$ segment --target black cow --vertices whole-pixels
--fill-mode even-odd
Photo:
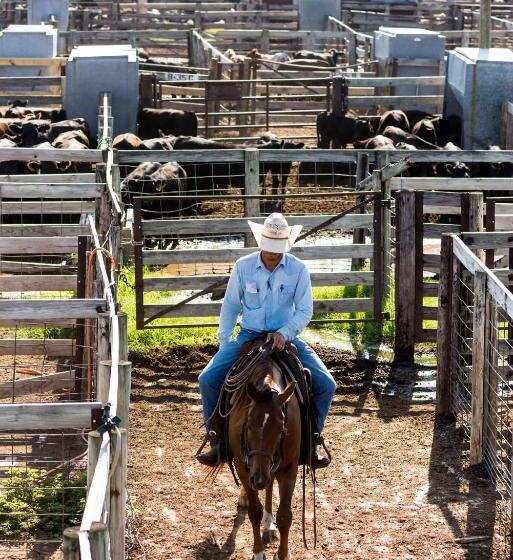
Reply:
[[[316,123],[317,131],[318,148],[330,148],[333,143],[333,148],[344,147],[348,144],[353,144],[354,142],[369,139],[373,134],[373,129],[369,120],[333,114],[326,111],[317,115]]]
[[[302,62],[309,61],[307,62],[313,61],[317,66],[336,67],[339,54],[335,49],[331,49],[330,51],[323,53],[305,50],[301,50],[295,53],[291,62],[293,65],[298,59]]]
[[[48,142],[52,143],[62,134],[69,132],[81,132],[80,138],[82,138],[85,145],[89,148],[90,144],[89,128],[84,119],[78,118],[77,119],[67,120],[53,123],[48,120],[33,120],[23,123],[22,127],[23,145],[26,147],[31,147],[38,143]]]
[[[51,123],[49,120],[41,120],[31,120],[22,124],[22,143],[23,147],[32,147],[49,141],[49,135]]]
[[[5,112],[5,116],[10,118],[41,119],[49,120],[52,122],[62,121],[66,119],[66,112],[64,109],[60,109],[44,107],[27,107],[26,103],[22,105],[17,104],[23,102],[15,101],[14,104],[0,108],[0,112]]]
[[[290,175],[293,162],[289,161],[287,162],[266,162],[263,166],[264,186],[269,173],[271,177],[271,194],[277,197],[267,201],[262,201],[261,206],[261,212],[268,213],[275,211],[282,211],[284,200],[282,197],[285,192],[288,179]],[[257,145],[259,149],[291,149],[295,150],[304,148],[304,143],[285,140],[270,132],[267,132],[258,140]]]
[[[411,129],[420,121],[424,119],[432,119],[436,117],[430,113],[424,111],[418,110],[405,110],[404,113],[406,116],[410,125]]]
[[[175,110],[169,109],[163,109],[141,108],[138,115],[139,137],[143,139],[152,139],[158,137],[162,134],[166,135],[181,136],[197,136],[198,130],[198,122],[196,114],[190,111]]]
[[[433,164],[434,170],[436,175],[440,177],[463,178],[469,178],[471,175],[469,167],[465,163],[458,161],[454,162]],[[443,149],[449,151],[461,151],[461,149],[452,142],[449,142],[443,146]]]
[[[384,130],[390,126],[398,128],[406,132],[410,133],[410,124],[406,115],[403,111],[399,110],[391,110],[383,114],[380,119],[376,133],[378,135],[383,134]]]
[[[121,182],[121,190],[123,202],[132,206],[134,196],[155,195],[173,195],[186,194],[187,190],[187,176],[183,168],[176,162],[170,162],[163,164],[155,162],[146,162],[139,165]],[[159,200],[156,204],[144,204],[144,208],[151,211],[156,210],[162,210],[164,214],[175,213],[179,210],[179,203],[177,199],[167,201],[162,207]]]
[[[436,132],[435,126],[432,120],[427,118],[423,119],[415,124],[412,129],[412,134],[434,145],[437,145],[438,139]]]
[[[154,150],[165,150],[169,151],[174,149],[174,145],[176,141],[176,137],[172,136],[163,136],[163,137],[144,140],[141,145],[141,149]]]
[[[48,136],[48,140],[52,143],[60,134],[73,131],[74,132],[81,131],[84,135],[87,141],[88,148],[90,144],[90,135],[89,128],[85,119],[81,118],[76,118],[57,122],[51,124],[50,131]]]
[[[121,183],[122,200],[126,204],[132,205],[134,196],[167,195],[174,198],[163,198],[143,202],[143,216],[152,219],[170,217],[176,217],[182,214],[182,207],[186,207],[188,211],[195,206],[193,202],[180,200],[177,195],[187,195],[187,176],[185,170],[176,162],[170,162],[163,164],[155,162],[146,162],[141,164],[128,175]],[[146,243],[147,248],[152,245],[158,248],[175,247],[178,239],[165,236],[155,236],[152,244]]]
[[[452,117],[446,118],[440,116],[430,119],[434,126],[439,146],[442,146],[450,142],[459,145],[461,141],[461,120],[457,117]]]

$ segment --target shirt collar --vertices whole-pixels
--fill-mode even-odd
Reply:
[[[256,269],[262,268],[270,272],[266,267],[262,260],[261,256],[261,252],[259,252],[256,264]],[[274,270],[275,270],[280,267],[284,267],[285,269],[286,263],[286,253],[283,253],[282,257],[280,261]]]

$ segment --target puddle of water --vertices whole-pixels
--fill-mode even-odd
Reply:
[[[393,361],[394,356],[394,352],[392,348],[384,343],[368,344],[355,344],[347,334],[326,329],[322,331],[307,329],[301,336],[308,342],[314,344],[323,344],[336,349],[357,354],[362,359],[382,361],[389,362]]]

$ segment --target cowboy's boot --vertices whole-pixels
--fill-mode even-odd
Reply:
[[[212,430],[208,432],[202,445],[196,454],[196,458],[200,463],[204,465],[213,467],[219,465],[220,461],[218,439],[217,435],[215,431]],[[202,452],[204,447],[208,441],[210,444],[210,448],[207,452]]]
[[[324,468],[328,466],[331,462],[331,456],[324,443],[324,440],[321,434],[317,433],[314,433],[314,445],[312,453],[313,453],[313,463],[316,469]],[[325,456],[319,453],[318,446],[322,446],[326,452],[328,456]]]
[[[227,454],[223,453],[222,442],[219,442],[216,432],[210,431],[205,441],[210,441],[210,449],[205,452],[196,454],[196,459],[202,464],[206,466],[213,467],[218,466],[222,462],[226,461],[226,455]],[[202,449],[200,447],[200,452]]]

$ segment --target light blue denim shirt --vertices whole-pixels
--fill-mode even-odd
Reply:
[[[264,266],[259,251],[237,260],[230,277],[222,306],[218,333],[221,347],[229,341],[237,322],[237,318],[242,313],[241,327],[258,332],[281,332],[289,342],[302,332],[309,322],[313,313],[312,292],[309,271],[304,263],[289,253],[285,253],[276,268],[271,272]]]

